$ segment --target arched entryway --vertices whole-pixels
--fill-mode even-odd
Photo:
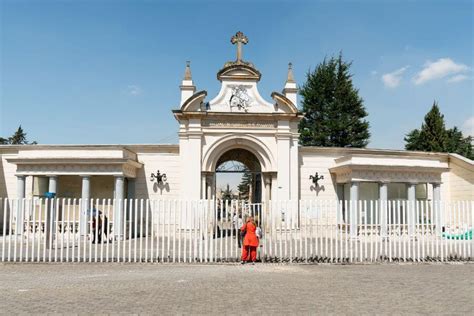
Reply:
[[[219,184],[216,183],[216,175],[226,173],[218,171],[227,171],[227,173],[238,172],[244,174],[249,171],[252,175],[252,180],[248,179],[247,182],[252,184],[249,196],[250,203],[266,203],[271,200],[272,190],[272,184],[276,182],[275,162],[273,153],[268,146],[260,140],[250,135],[227,135],[214,142],[207,148],[203,154],[202,167],[202,172],[201,199],[217,200],[219,191]],[[238,193],[236,190],[237,196],[238,200]]]
[[[262,203],[262,170],[261,165],[257,157],[251,152],[242,148],[235,148],[227,151],[217,160],[215,171],[215,189],[217,199],[226,200],[243,200],[249,203]]]

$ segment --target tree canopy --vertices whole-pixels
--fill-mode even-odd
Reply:
[[[446,129],[444,117],[441,113],[437,102],[435,100],[430,111],[425,115],[424,120],[420,129],[415,129],[409,132],[404,139],[406,143],[404,147],[408,150],[415,150],[433,152],[444,152],[457,153],[470,159],[474,159],[473,142],[473,138],[470,136],[464,137],[461,131],[456,126],[450,129]]]
[[[299,92],[302,97],[302,109],[304,116],[299,125],[300,145],[307,146],[348,147],[365,147],[370,139],[369,122],[365,119],[368,115],[358,91],[352,84],[352,75],[349,71],[351,63],[344,61],[341,53],[337,58],[333,57],[320,63],[314,71],[308,71],[306,81]]]
[[[7,138],[0,137],[0,144],[20,145],[31,144],[37,144],[36,140],[30,143],[27,139],[27,134],[20,125],[13,135],[11,137]]]

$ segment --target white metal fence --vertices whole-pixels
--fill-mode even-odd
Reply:
[[[265,262],[326,262],[331,263],[354,262],[407,262],[471,260],[474,254],[473,232],[474,222],[474,201],[447,202],[409,201],[274,201],[267,204],[249,204],[243,201],[128,200],[121,201],[98,199],[83,201],[79,199],[0,199],[0,241],[1,261],[28,262],[231,262],[239,260],[241,255],[239,227],[248,215],[254,216],[263,233],[258,250],[258,258]]]

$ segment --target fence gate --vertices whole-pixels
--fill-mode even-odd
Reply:
[[[326,262],[331,263],[354,262],[410,262],[471,260],[474,253],[473,232],[473,219],[474,201],[445,202],[435,203],[427,201],[359,201],[353,202],[329,201],[272,201],[268,203],[250,204],[244,201],[127,200],[95,199],[84,201],[80,199],[36,199],[0,199],[0,248],[1,262],[232,262],[240,260],[241,249],[239,229],[248,216],[253,216],[263,233],[258,250],[258,259],[264,262]]]

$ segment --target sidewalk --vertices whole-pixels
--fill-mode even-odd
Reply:
[[[0,290],[2,297],[0,304],[0,313],[79,313],[217,314],[239,314],[246,312],[253,314],[306,314],[310,313],[357,314],[468,314],[473,312],[474,282],[474,264],[346,265],[286,265],[272,264],[242,265],[123,264],[0,264]]]

